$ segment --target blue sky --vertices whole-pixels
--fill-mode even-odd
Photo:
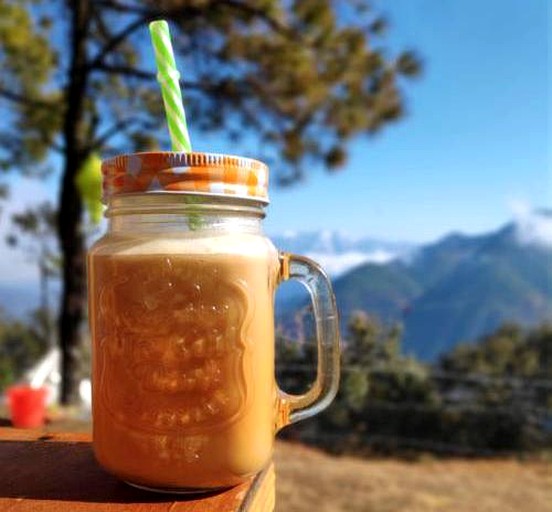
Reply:
[[[329,175],[321,169],[312,169],[306,182],[290,189],[271,188],[271,203],[265,229],[271,234],[293,231],[331,229],[354,235],[419,242],[434,240],[451,231],[471,233],[485,232],[496,228],[511,219],[513,206],[541,207],[552,205],[552,162],[547,146],[550,140],[550,122],[552,111],[549,70],[550,66],[552,11],[547,0],[376,0],[376,6],[388,16],[391,26],[386,41],[392,49],[414,48],[423,59],[425,71],[419,80],[404,84],[408,116],[375,137],[362,137],[352,142],[349,163],[343,171]],[[56,180],[29,183],[12,176],[12,199],[7,211],[15,211],[41,198],[56,196]],[[219,136],[203,137],[193,133],[195,149],[225,152],[232,147]],[[13,256],[0,242],[0,257]],[[0,235],[4,238],[6,224],[4,215]],[[11,267],[6,277],[18,277]],[[7,271],[7,265],[0,265],[0,270]]]
[[[418,241],[432,240],[451,230],[473,233],[494,229],[512,216],[512,203],[525,203],[533,207],[552,205],[551,160],[547,146],[550,142],[550,47],[551,11],[546,0],[388,0],[378,2],[392,23],[388,38],[395,48],[415,48],[426,63],[422,79],[405,85],[408,115],[403,121],[374,138],[360,138],[353,144],[349,164],[343,172],[330,176],[315,172],[307,184],[294,190],[273,190],[267,230],[331,228],[352,234]]]

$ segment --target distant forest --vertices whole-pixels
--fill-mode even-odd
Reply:
[[[533,329],[526,329],[514,324],[505,324],[492,333],[471,343],[460,344],[431,365],[404,355],[401,349],[402,333],[400,325],[387,327],[366,313],[358,312],[351,316],[343,342],[341,386],[334,403],[320,415],[284,429],[280,436],[312,444],[336,453],[373,454],[404,454],[427,452],[455,455],[501,455],[552,450],[552,323]],[[47,351],[51,320],[38,310],[27,322],[0,317],[0,392],[23,376],[24,372],[39,360]],[[316,366],[316,349],[314,340],[307,336],[300,341],[287,339],[280,331],[277,335],[277,379],[282,389],[292,393],[303,393],[314,379]],[[84,345],[81,350],[82,376],[89,372],[89,349]]]
[[[337,398],[327,411],[318,416],[283,430],[283,436],[319,446],[336,453],[372,454],[408,454],[422,451],[449,455],[484,456],[533,452],[552,449],[552,324],[528,330],[514,324],[505,324],[492,333],[473,342],[460,344],[431,365],[403,355],[401,348],[402,335],[400,326],[384,327],[374,318],[360,311],[352,315],[343,344],[341,385]],[[278,379],[280,386],[288,392],[302,393],[314,379],[316,350],[312,339],[300,343],[287,339],[280,334],[277,346],[278,358]]]

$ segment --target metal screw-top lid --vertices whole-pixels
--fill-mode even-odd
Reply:
[[[231,196],[268,203],[268,167],[260,161],[248,158],[229,155],[193,152],[189,153],[179,152],[145,152],[121,155],[105,160],[102,164],[103,186],[103,199],[105,203],[112,195],[139,193],[189,193],[222,196]]]

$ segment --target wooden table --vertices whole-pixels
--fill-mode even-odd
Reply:
[[[96,463],[92,452],[90,436],[86,434],[57,434],[0,427],[0,512],[111,512],[115,511],[136,512],[273,512],[275,500],[275,474],[273,464],[247,482],[229,490],[197,498],[189,498],[172,495],[162,495],[139,490],[124,484],[106,472]]]

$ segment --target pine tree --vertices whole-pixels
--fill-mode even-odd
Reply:
[[[75,373],[79,332],[85,305],[85,248],[82,224],[83,202],[74,178],[90,155],[98,151],[104,156],[134,149],[147,150],[159,143],[167,148],[161,101],[155,80],[147,33],[147,22],[164,17],[171,22],[189,118],[197,131],[218,131],[236,140],[245,135],[258,139],[260,149],[251,155],[268,160],[281,183],[298,182],[312,163],[321,162],[331,171],[344,165],[348,140],[357,135],[373,133],[400,117],[404,110],[399,76],[416,76],[419,66],[414,54],[406,52],[391,58],[384,46],[385,21],[365,1],[293,0],[0,0],[0,104],[5,113],[0,123],[0,167],[37,174],[58,166],[59,186],[57,231],[63,262],[59,331],[63,366],[62,403],[68,403],[76,397]]]

